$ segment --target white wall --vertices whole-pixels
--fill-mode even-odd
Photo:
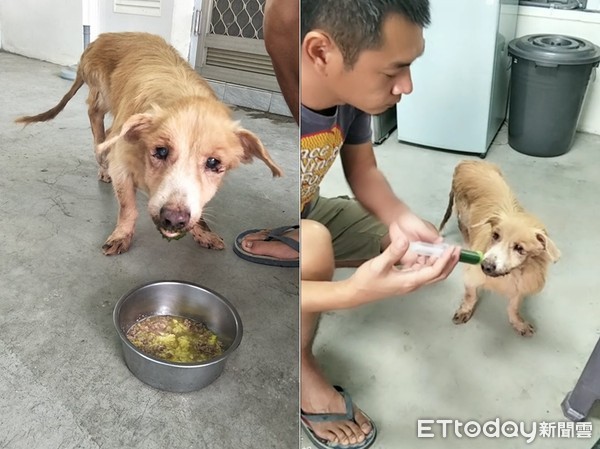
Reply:
[[[106,32],[137,31],[144,31],[162,36],[169,42],[187,59],[189,50],[194,0],[162,0],[160,17],[143,16],[139,15],[117,13],[113,13],[113,0],[91,0],[91,40],[95,39],[97,35]]]
[[[20,0],[18,1],[0,1],[0,19],[2,46],[3,50],[63,65],[69,65],[77,62],[83,48],[82,13],[82,7],[81,2],[70,0],[41,1],[37,0]]]
[[[553,33],[567,35],[585,39],[600,47],[600,14],[590,12],[558,10],[536,7],[526,7],[520,6],[516,32],[518,37],[538,33],[549,34]],[[578,126],[581,131],[600,134],[600,71],[596,70],[596,77],[592,72],[587,94]]]
[[[162,0],[161,5],[161,17],[146,16],[113,12],[114,0],[98,0],[97,30],[98,34],[106,32],[137,31],[143,31],[159,35],[166,39],[170,39],[171,28],[172,24],[170,19],[165,19],[171,17],[175,0]]]
[[[170,42],[181,54],[184,58],[189,59],[191,29],[192,25],[194,4],[194,0],[176,0],[173,9],[171,33],[170,38]]]
[[[83,19],[85,11],[86,23],[90,25],[90,38],[93,42],[99,33],[117,31],[144,31],[160,35],[172,44],[187,59],[189,50],[194,0],[162,0],[161,17],[155,17],[113,13],[113,0],[54,0],[50,1],[30,0],[7,1],[0,0],[0,48],[6,51],[63,65],[71,65],[77,63],[83,50]]]

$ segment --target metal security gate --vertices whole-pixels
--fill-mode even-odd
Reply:
[[[197,69],[204,77],[209,79],[272,91],[280,91],[273,70],[270,59],[265,49],[262,28],[264,6],[265,0],[204,0],[202,10],[209,12],[204,20],[202,38],[199,47],[197,59]]]

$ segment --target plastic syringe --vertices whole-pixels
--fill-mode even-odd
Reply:
[[[408,250],[424,256],[431,256],[438,257],[442,255],[445,250],[450,246],[444,243],[434,244],[423,242],[411,242]],[[484,255],[481,251],[474,251],[462,249],[458,261],[474,265],[479,264],[483,261]]]

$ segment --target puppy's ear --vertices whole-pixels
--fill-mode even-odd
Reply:
[[[244,154],[241,161],[246,164],[252,162],[253,157],[256,157],[262,160],[271,170],[274,177],[279,177],[283,175],[283,171],[281,169],[271,158],[269,154],[256,135],[249,131],[242,128],[240,128],[235,132],[240,141],[244,151]]]
[[[133,142],[138,140],[143,132],[151,127],[155,116],[148,114],[134,114],[124,123],[118,135],[113,136],[98,145],[98,152],[101,154],[105,153],[115,142],[122,138],[129,142]]]
[[[547,236],[545,232],[539,230],[536,234],[536,238],[541,244],[543,248],[548,254],[552,262],[556,263],[560,259],[561,253],[552,240]]]

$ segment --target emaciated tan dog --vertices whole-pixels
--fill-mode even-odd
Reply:
[[[17,119],[17,123],[30,123],[50,120],[56,116],[84,83],[89,86],[88,113],[95,145],[95,156],[100,166],[99,179],[112,183],[119,205],[118,221],[115,229],[102,247],[105,255],[121,254],[130,248],[137,216],[135,200],[138,188],[149,195],[148,210],[153,221],[163,236],[169,239],[179,238],[189,231],[200,245],[209,248],[222,249],[224,244],[221,238],[209,229],[202,217],[204,206],[215,194],[226,172],[242,163],[250,163],[255,156],[265,162],[275,176],[281,176],[282,172],[272,159],[256,135],[241,127],[232,118],[229,108],[218,100],[209,86],[174,49],[160,37],[144,33],[109,33],[101,35],[83,52],[73,85],[57,106],[41,114]],[[113,116],[112,126],[106,133],[103,119],[108,112]]]
[[[465,273],[465,293],[463,301],[453,318],[455,324],[465,323],[471,318],[478,300],[478,288],[494,291],[508,298],[508,318],[513,327],[521,336],[532,336],[535,328],[520,316],[519,309],[526,296],[540,292],[544,287],[549,263],[559,260],[560,252],[549,237],[543,224],[520,205],[497,166],[483,161],[463,161],[455,167],[448,207],[440,227],[441,231],[451,215],[454,206],[458,220],[458,226],[469,248],[483,252],[484,258],[480,265],[467,265]]]

